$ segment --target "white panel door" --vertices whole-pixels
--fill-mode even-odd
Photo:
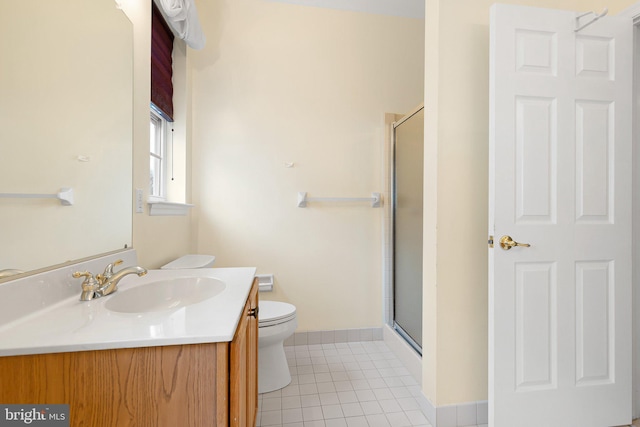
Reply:
[[[490,367],[489,418],[491,427],[604,427],[630,423],[632,390],[631,340],[631,106],[632,22],[628,19],[606,17],[575,33],[576,13],[510,5],[494,5],[491,12],[490,213],[489,233],[494,237],[495,247],[489,250]],[[499,241],[504,235],[529,245],[502,249]]]

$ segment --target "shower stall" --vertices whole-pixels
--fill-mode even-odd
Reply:
[[[392,326],[420,355],[422,352],[422,289],[423,235],[423,174],[424,130],[424,108],[421,106],[393,123],[391,167],[391,271],[389,275],[392,292]]]

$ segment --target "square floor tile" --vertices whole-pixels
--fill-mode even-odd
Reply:
[[[278,411],[263,411],[261,414],[261,426],[269,426],[278,425],[282,424],[282,413],[279,409]]]
[[[261,408],[264,411],[281,410],[282,407],[281,404],[282,399],[279,397],[275,398],[267,398],[263,399],[262,403]]]
[[[375,395],[373,391],[371,390],[355,390],[359,402],[377,400]]]
[[[420,425],[428,424],[428,420],[422,412],[418,410],[413,410],[415,411],[405,411],[405,414],[413,426]]]
[[[409,397],[407,398],[401,398],[397,399],[398,402],[403,411],[416,410],[420,409],[420,406],[415,398]]]
[[[360,416],[356,417],[348,417],[346,418],[347,426],[350,427],[369,427],[367,420],[364,416]]]
[[[281,396],[299,396],[300,394],[299,385],[295,384],[297,385],[290,385],[286,387],[281,390]]]
[[[344,335],[345,340],[332,343],[318,343],[318,334],[308,333],[297,338],[304,344],[285,347],[285,352],[292,376],[292,383],[280,390],[260,395],[258,401],[257,427],[431,427],[423,411],[429,406],[417,382],[382,341],[346,342],[346,335],[336,332],[336,337]],[[461,411],[463,419],[471,418],[472,406],[466,411]],[[486,406],[477,409],[478,418],[486,412]],[[354,333],[367,335],[359,330]]]
[[[318,393],[338,392],[337,391],[334,382],[319,382],[315,385],[317,385]]]
[[[322,409],[323,415],[325,420],[329,419],[342,418],[344,417],[344,415],[340,404],[335,404],[331,405],[322,405]]]
[[[299,394],[301,395],[316,394],[318,393],[317,386],[314,382],[310,384],[300,384],[299,387]]]
[[[306,407],[316,406],[320,406],[320,402],[319,395],[317,394],[309,394],[311,395],[306,395],[300,396],[301,400],[301,407],[305,408]]]
[[[328,372],[324,373],[316,373],[315,376],[315,382],[318,383],[329,382],[333,382],[333,380],[332,375]]]
[[[384,414],[379,414],[377,415],[370,415],[366,416],[367,421],[370,427],[402,427],[400,426],[395,426],[390,424],[389,421]]]
[[[340,404],[340,401],[337,393],[333,392],[329,393],[323,393],[319,394],[321,406],[322,405]]]
[[[352,379],[351,382],[352,385],[354,390],[371,389],[370,385],[368,381],[364,379]]]
[[[412,423],[411,422],[404,412],[396,412],[392,413],[385,414],[391,426],[396,427],[411,427]]]
[[[341,404],[342,410],[345,417],[361,416],[365,414],[364,413],[361,406],[359,402],[356,402],[352,403],[345,403]]]
[[[374,388],[372,390],[377,400],[379,400],[394,399],[395,397],[389,388]]]
[[[296,366],[297,375],[309,374],[313,374],[314,372],[314,366],[312,365],[305,365],[301,366]]]
[[[347,371],[335,371],[331,372],[332,381],[346,381],[351,380],[348,375]]]
[[[282,410],[282,424],[286,423],[301,422],[303,421],[303,417],[302,408],[297,408],[295,409],[288,409]]]
[[[330,372],[329,365],[327,364],[315,364],[311,366],[313,366],[313,369],[314,373],[326,373]]]
[[[393,394],[396,398],[403,398],[412,397],[411,393],[407,387],[390,387],[390,389]]]
[[[347,403],[358,402],[358,398],[355,392],[356,391],[343,391],[337,393],[339,398],[340,403]]]
[[[364,402],[360,402],[364,415],[369,415],[382,414],[383,412],[382,408],[378,402],[376,401],[366,401]]]
[[[325,420],[325,427],[348,427],[345,419],[343,418],[338,418],[336,419],[331,419]]]
[[[353,390],[353,386],[351,382],[351,381],[346,380],[348,381],[334,381],[334,386],[337,392],[342,391],[349,391]]]
[[[281,402],[281,406],[283,410],[287,409],[300,408],[302,407],[301,402],[301,397],[299,396],[283,396]]]
[[[403,410],[399,404],[395,399],[387,399],[385,400],[379,400],[378,402],[385,413],[400,412],[404,411]]]
[[[304,422],[311,421],[322,420],[324,419],[322,409],[320,406],[313,406],[315,407],[302,408],[303,418]]]

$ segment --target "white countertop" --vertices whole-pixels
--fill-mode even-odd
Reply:
[[[231,341],[236,329],[252,284],[256,269],[252,267],[238,268],[214,268],[187,270],[149,270],[148,274],[142,277],[131,275],[124,277],[120,282],[116,293],[90,301],[79,301],[80,291],[80,280],[77,295],[3,325],[0,325],[0,356],[22,355],[124,348],[219,342]],[[182,277],[211,277],[225,282],[226,286],[219,295],[201,302],[176,309],[156,312],[128,314],[111,311],[104,306],[111,296],[154,281]]]

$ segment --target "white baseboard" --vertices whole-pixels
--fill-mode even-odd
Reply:
[[[421,409],[433,427],[463,427],[467,426],[488,427],[488,401],[471,402],[459,404],[435,407],[426,397],[419,401]]]
[[[479,401],[452,405],[440,406],[435,409],[436,415],[436,422],[432,422],[433,427],[452,427],[475,426],[486,426],[488,423],[488,401]]]
[[[297,345],[303,345],[326,344],[351,342],[372,341],[382,340],[382,328],[355,328],[353,329],[331,330],[296,332],[290,337],[284,341],[284,346]]]

